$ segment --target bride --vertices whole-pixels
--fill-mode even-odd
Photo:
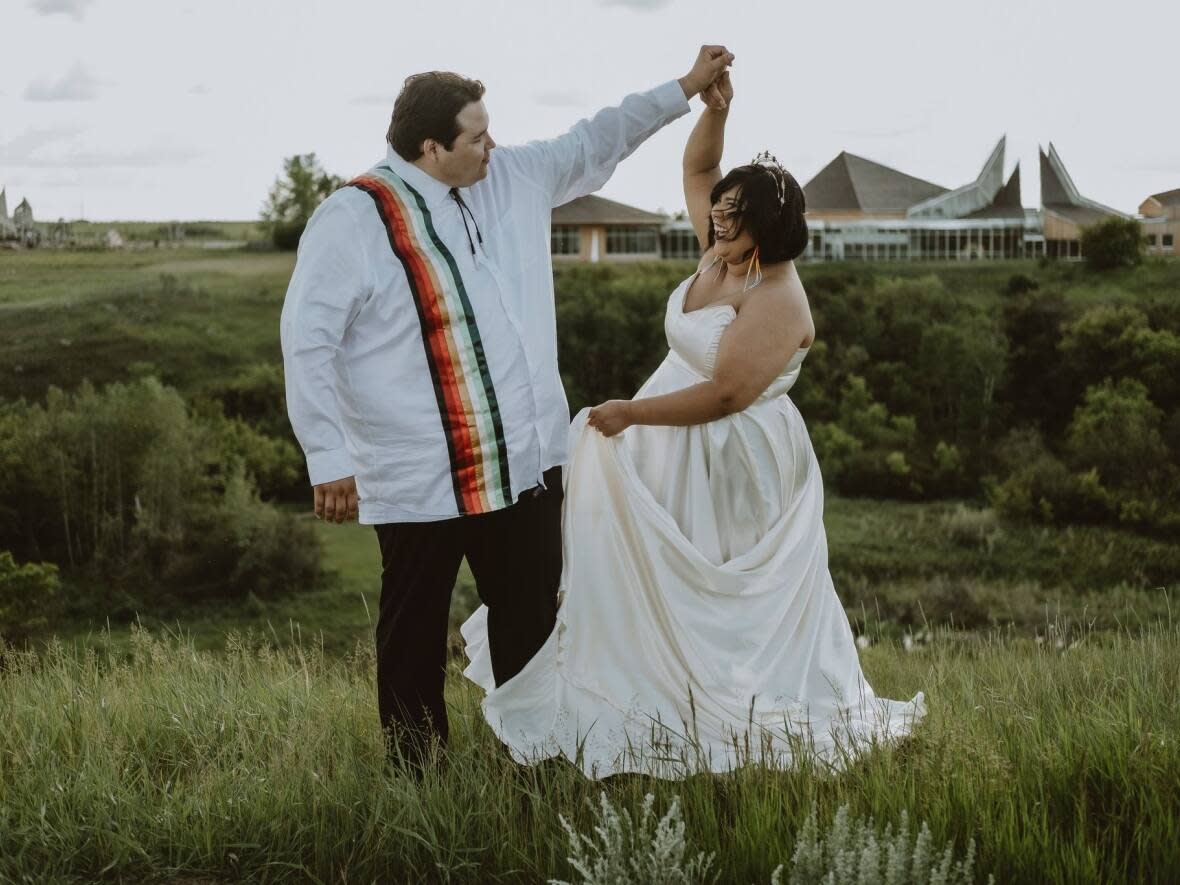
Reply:
[[[565,471],[564,564],[556,628],[522,672],[498,687],[493,679],[483,606],[461,628],[470,662],[464,674],[484,689],[483,712],[497,735],[522,764],[562,754],[593,779],[631,771],[674,779],[702,771],[724,772],[749,762],[787,766],[805,756],[835,770],[867,746],[904,737],[925,712],[922,693],[907,702],[878,699],[861,671],[853,635],[828,570],[821,475],[803,419],[786,394],[798,378],[815,333],[806,296],[793,261],[808,245],[803,192],[793,177],[767,154],[722,176],[719,166],[732,87],[726,74],[719,83],[725,107],[704,109],[683,154],[687,208],[704,253],[697,271],[670,294],[664,322],[670,353],[631,400],[613,400],[578,414],[571,426],[571,461]]]

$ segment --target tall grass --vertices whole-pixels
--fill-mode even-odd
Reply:
[[[188,640],[161,640],[135,629],[127,654],[101,654],[53,643],[41,651],[6,649],[0,680],[0,881],[190,879],[272,881],[532,881],[573,877],[561,815],[580,832],[592,827],[601,784],[588,782],[560,761],[520,770],[505,759],[479,715],[478,696],[453,670],[448,686],[453,738],[442,768],[418,782],[384,766],[376,718],[371,641],[340,660],[304,643],[280,649],[256,636],[232,635],[223,654],[197,651]],[[729,776],[663,782],[630,776],[605,782],[610,802],[638,818],[648,792],[663,809],[679,801],[689,856],[711,853],[721,882],[765,882],[790,856],[813,806],[825,827],[840,807],[882,825],[924,820],[935,844],[976,845],[975,871],[1000,881],[1167,881],[1180,874],[1180,625],[1167,620],[1137,631],[1101,634],[1054,627],[1062,643],[940,633],[908,650],[882,641],[863,652],[868,676],[880,694],[902,698],[924,689],[930,714],[912,738],[897,748],[878,750],[838,776],[750,767]]]

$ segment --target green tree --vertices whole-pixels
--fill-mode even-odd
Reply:
[[[1090,268],[1101,271],[1137,265],[1142,261],[1143,249],[1143,236],[1140,223],[1132,219],[1114,217],[1083,229],[1081,237],[1082,251]]]
[[[1100,385],[1089,388],[1068,429],[1066,443],[1075,468],[1096,468],[1105,486],[1150,489],[1168,455],[1160,430],[1164,414],[1149,400],[1147,388],[1137,380],[1123,377],[1117,383],[1108,378]]]
[[[1001,312],[1002,329],[1009,349],[1007,371],[996,399],[1007,407],[1006,426],[1036,425],[1049,436],[1057,436],[1069,422],[1076,399],[1069,385],[1060,350],[1063,328],[1069,317],[1069,309],[1065,298],[1058,292],[1027,291],[1004,302]]]
[[[302,461],[287,443],[259,434],[239,419],[226,419],[218,411],[201,421],[177,392],[152,378],[97,389],[86,381],[72,394],[51,386],[44,404],[0,403],[0,532],[0,547],[21,561],[49,561],[62,567],[63,576],[92,588],[84,605],[71,597],[71,607],[112,610],[132,595],[148,592],[152,601],[286,593],[312,587],[318,578],[320,547],[312,526],[259,500],[255,476],[277,487],[297,482]]]
[[[811,433],[814,447],[826,481],[842,493],[910,497],[921,494],[922,488],[918,478],[913,475],[912,459],[916,434],[916,423],[911,416],[891,415],[887,407],[873,398],[863,377],[849,375],[842,390],[836,422],[818,422]]]
[[[314,153],[292,155],[284,160],[282,173],[275,181],[262,208],[261,217],[276,248],[292,250],[296,248],[303,230],[319,203],[343,184],[343,179],[328,173],[322,168]]]
[[[1083,392],[1108,377],[1132,377],[1144,383],[1154,404],[1167,410],[1180,404],[1180,336],[1168,328],[1151,328],[1147,314],[1137,307],[1126,305],[1096,305],[1066,327],[1060,343],[1061,369],[1068,375],[1071,387],[1065,396],[1072,404],[1080,401]]]

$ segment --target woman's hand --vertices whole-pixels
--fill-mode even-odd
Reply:
[[[602,433],[605,437],[611,437],[621,432],[634,423],[631,418],[631,400],[609,400],[590,410],[587,423]]]
[[[701,99],[709,107],[716,110],[722,110],[727,109],[733,98],[734,94],[729,71],[725,70],[714,82],[701,93]]]

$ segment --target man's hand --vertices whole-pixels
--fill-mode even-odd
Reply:
[[[358,518],[358,498],[354,476],[344,478],[314,486],[314,509],[316,518],[339,524]]]
[[[706,45],[701,47],[691,72],[678,80],[687,99],[701,92],[703,100],[707,103],[713,100],[706,92],[734,61],[736,57],[723,46],[717,45]]]

